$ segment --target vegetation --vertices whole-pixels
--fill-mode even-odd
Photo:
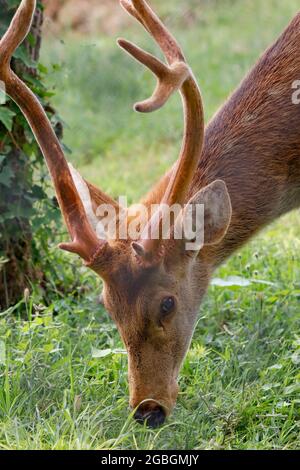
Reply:
[[[295,449],[300,447],[300,267],[299,212],[295,212],[269,227],[217,272],[205,302],[201,309],[194,339],[180,376],[180,394],[175,412],[161,429],[152,431],[135,423],[128,409],[127,358],[115,327],[97,301],[101,288],[100,281],[71,255],[58,252],[53,242],[47,250],[47,261],[44,271],[45,283],[34,283],[15,306],[0,313],[0,448],[67,449],[250,449]],[[90,180],[112,195],[127,194],[130,200],[137,200],[176,158],[181,138],[182,123],[179,99],[175,96],[165,110],[149,116],[139,116],[130,111],[131,103],[152,89],[152,77],[118,50],[112,37],[81,38],[70,33],[61,41],[50,38],[44,45],[42,59],[49,68],[48,84],[56,88],[55,105],[67,123],[65,143],[73,152],[69,157]],[[168,23],[182,44],[201,85],[208,120],[263,50],[274,39],[297,11],[298,1],[215,0],[198,2],[164,2],[163,9]],[[151,50],[152,44],[138,27],[132,27],[125,35]],[[63,230],[58,226],[58,239],[63,240]]]
[[[0,266],[0,308],[6,308],[18,300],[28,283],[28,279],[32,281],[43,278],[40,266],[42,248],[39,241],[43,242],[43,232],[40,228],[46,221],[50,223],[57,210],[54,204],[50,201],[46,192],[48,178],[42,156],[27,123],[18,107],[1,91],[0,114],[0,255],[2,259]],[[41,39],[41,30],[43,19],[43,9],[40,1],[33,22],[31,31],[26,40],[15,53],[12,62],[12,68],[28,85],[39,97],[57,129],[61,129],[48,102],[50,94],[42,82],[48,69],[38,64]],[[19,2],[12,0],[1,0],[0,35],[5,32]],[[36,237],[31,237],[34,231]]]

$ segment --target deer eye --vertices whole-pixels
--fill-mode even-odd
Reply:
[[[175,307],[175,301],[174,297],[170,297],[165,297],[162,301],[160,307],[160,311],[163,316],[167,315],[173,311]]]

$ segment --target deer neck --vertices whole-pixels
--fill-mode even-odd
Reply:
[[[300,79],[300,14],[298,14],[279,38],[262,56],[237,89],[213,118],[206,128],[203,152],[196,171],[187,200],[203,187],[217,179],[225,180],[231,199],[233,211],[232,220],[227,235],[219,245],[202,249],[200,257],[213,268],[217,267],[261,229],[281,215],[300,206],[300,104],[294,104],[292,99],[294,91],[293,84]],[[174,167],[152,190],[143,201],[149,205],[160,200],[167,186]]]
[[[216,179],[225,180],[231,199],[233,211],[232,221],[226,237],[218,246],[207,248],[205,253],[211,260],[212,267],[216,267],[262,228],[285,213],[300,206],[300,104],[293,103],[293,85],[296,80],[300,80],[300,14],[298,14],[275,44],[267,50],[240,86],[206,128],[204,149],[199,166],[194,178],[192,193]]]

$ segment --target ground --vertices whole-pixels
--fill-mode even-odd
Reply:
[[[97,301],[101,288],[100,282],[69,254],[57,253],[54,245],[49,251],[52,261],[46,295],[36,286],[13,308],[0,314],[0,379],[3,385],[0,391],[0,448],[67,449],[291,449],[300,448],[300,267],[299,212],[294,212],[273,224],[237,254],[218,271],[199,314],[199,319],[192,344],[180,376],[180,394],[175,411],[160,430],[149,430],[135,423],[128,409],[127,358],[115,327]],[[44,44],[42,60],[45,64],[59,63],[62,67],[54,67],[50,82],[56,89],[55,104],[66,124],[65,143],[73,152],[67,156],[84,175],[112,195],[127,194],[129,202],[136,201],[177,157],[182,129],[180,102],[175,96],[165,109],[152,115],[140,116],[131,111],[132,102],[146,96],[153,87],[153,78],[116,48],[114,35],[99,34],[87,37],[66,33],[61,37],[48,37]],[[163,16],[181,42],[201,86],[208,121],[267,45],[273,41],[297,11],[297,0],[237,1],[163,2]],[[119,32],[153,51],[153,44],[137,26]]]

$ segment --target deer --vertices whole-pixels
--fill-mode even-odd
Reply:
[[[70,242],[59,244],[60,248],[77,255],[103,280],[102,303],[116,325],[128,353],[128,375],[130,403],[135,419],[153,428],[161,426],[174,409],[179,391],[178,380],[180,369],[190,345],[200,306],[215,270],[261,229],[280,216],[300,206],[300,109],[291,99],[293,82],[300,78],[300,12],[292,21],[276,42],[265,51],[251,71],[205,127],[202,97],[195,77],[178,43],[145,0],[120,0],[121,6],[144,27],[160,48],[166,60],[162,61],[125,39],[118,39],[119,46],[153,73],[158,82],[151,98],[135,104],[135,111],[145,113],[156,111],[166,104],[171,95],[179,91],[182,99],[184,123],[183,142],[178,160],[141,201],[146,208],[157,203],[158,209],[140,226],[138,239],[119,239],[97,234],[94,222],[97,207],[103,204],[113,206],[119,214],[123,210],[115,200],[84,179],[67,163],[61,146],[39,101],[24,83],[15,75],[10,66],[12,54],[28,33],[36,5],[36,0],[22,0],[6,33],[0,41],[0,79],[5,85],[8,96],[20,107],[32,130],[43,154],[50,172],[61,211],[71,238]],[[178,240],[174,235],[178,219],[185,220],[188,214],[194,217],[196,204],[201,204],[204,208],[201,230],[204,234],[203,242],[197,251],[185,249],[188,233]],[[180,211],[173,223],[170,239],[165,239],[160,234],[155,240],[149,235],[152,226],[161,227],[163,213],[160,209],[162,205],[180,204]],[[134,216],[128,207],[125,212],[128,221]]]

